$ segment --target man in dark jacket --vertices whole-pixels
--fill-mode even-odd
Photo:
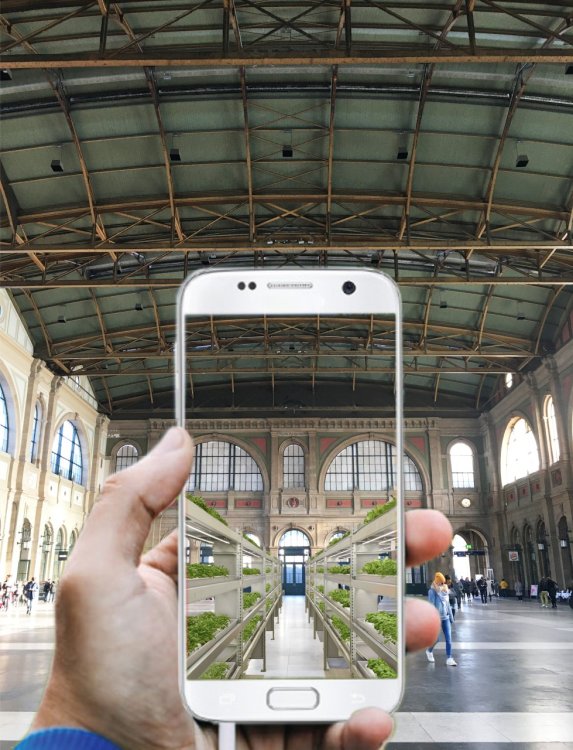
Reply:
[[[556,608],[556,600],[558,585],[554,580],[547,576],[546,581],[547,591],[550,599],[552,608]]]
[[[481,598],[481,602],[487,604],[487,581],[483,577],[478,580],[477,585]]]
[[[549,608],[549,597],[547,581],[548,580],[546,577],[542,577],[539,582],[538,587],[538,592],[542,608]]]

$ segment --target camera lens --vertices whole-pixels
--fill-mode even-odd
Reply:
[[[353,282],[349,281],[347,281],[343,283],[342,290],[345,294],[349,295],[353,294],[356,290],[356,286]]]
[[[244,290],[246,288],[246,284],[243,282],[239,282],[238,285],[238,289],[240,290]]]

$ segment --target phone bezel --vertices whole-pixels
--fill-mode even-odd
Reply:
[[[187,428],[185,409],[186,378],[185,319],[190,315],[244,315],[389,314],[395,315],[396,324],[395,435],[398,460],[397,505],[398,564],[397,591],[403,591],[405,559],[403,485],[403,386],[401,297],[398,286],[390,277],[374,269],[339,268],[335,269],[282,269],[200,269],[186,278],[177,294],[177,328],[175,362],[176,418],[178,425]],[[186,679],[185,599],[183,586],[179,586],[178,606],[179,618],[179,682],[184,703],[195,717],[207,721],[230,721],[244,723],[326,723],[347,719],[358,708],[373,706],[392,712],[399,704],[404,688],[405,652],[404,604],[402,595],[397,597],[400,640],[397,651],[398,677],[394,680],[341,680],[283,679],[202,681]],[[318,689],[320,699],[317,707],[311,710],[276,711],[267,704],[268,691],[274,688]],[[179,503],[179,521],[180,539],[185,528],[185,504],[183,491]],[[184,544],[179,544],[179,581],[185,581]],[[347,281],[356,283],[356,292],[350,295],[342,292],[342,284]],[[323,309],[317,295],[323,291],[328,300]],[[236,285],[243,280],[248,287],[240,292]],[[332,293],[333,287],[340,290],[339,303]],[[256,282],[256,290],[250,290],[247,283]],[[270,312],[267,306],[271,296],[274,307]],[[313,293],[305,300],[304,290]],[[270,289],[268,283],[280,285]]]

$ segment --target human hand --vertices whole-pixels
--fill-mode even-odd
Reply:
[[[58,726],[83,728],[104,736],[127,750],[214,750],[218,747],[216,727],[195,723],[185,709],[179,692],[177,669],[177,538],[174,532],[142,558],[140,554],[154,518],[174,501],[189,475],[193,453],[192,440],[183,428],[172,428],[145,459],[106,480],[100,499],[94,506],[60,580],[56,609],[56,650],[50,678],[32,730]],[[237,743],[239,749],[278,750],[285,748],[333,750],[376,750],[389,736],[393,727],[390,717],[379,709],[365,709],[355,712],[349,720],[329,726],[288,725],[240,727]],[[422,510],[406,514],[407,564],[418,565],[440,553],[451,541],[451,526],[445,517],[436,511]],[[440,621],[436,609],[423,601],[411,600],[406,605],[406,638],[409,651],[426,648],[435,642]]]

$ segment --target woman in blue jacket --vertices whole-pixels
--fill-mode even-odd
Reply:
[[[431,604],[435,606],[440,616],[442,630],[444,634],[446,642],[447,666],[458,666],[452,655],[452,648],[451,627],[454,621],[452,610],[449,601],[448,589],[445,577],[441,572],[437,572],[428,593],[428,597]],[[432,647],[426,650],[426,655],[429,662],[434,663],[434,659],[433,650],[438,641]]]

